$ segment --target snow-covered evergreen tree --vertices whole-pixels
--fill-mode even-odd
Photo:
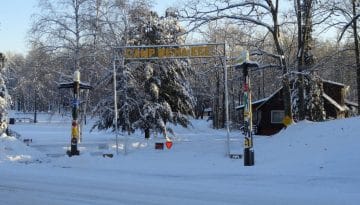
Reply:
[[[5,82],[3,78],[2,73],[0,73],[0,135],[6,132],[6,131],[8,127],[8,108],[10,107],[11,99],[9,95],[6,87]],[[3,63],[0,63],[0,68],[2,72],[2,69]],[[0,55],[2,56],[1,52]]]
[[[315,72],[314,72],[310,74],[309,88],[309,92],[306,98],[306,103],[307,107],[306,108],[308,115],[309,120],[314,121],[323,121],[325,118],[325,112],[324,108],[323,95],[324,91],[323,90],[323,84],[322,80],[319,75]]]
[[[117,68],[117,86],[119,115],[118,125],[124,131],[133,131],[137,129],[143,130],[148,137],[151,131],[159,132],[166,135],[167,127],[167,123],[181,124],[183,126],[189,126],[188,116],[193,114],[193,109],[195,102],[187,77],[191,69],[188,60],[178,60],[170,59],[156,61],[150,60],[146,62],[142,61],[124,61],[124,67]],[[151,11],[145,5],[139,5],[130,10],[126,39],[127,45],[157,45],[164,44],[168,45],[179,44],[183,44],[185,40],[177,35],[183,31],[179,25],[175,12],[171,10],[167,10],[165,17],[159,17],[156,13]],[[93,126],[99,129],[107,129],[114,126],[114,105],[112,95],[109,95],[98,104],[96,111],[101,114],[99,121]],[[105,85],[109,87],[114,82],[110,79]]]
[[[117,84],[116,91],[117,89],[118,113],[118,125],[122,131],[130,133],[136,130],[133,124],[134,122],[138,120],[140,112],[140,107],[142,102],[140,94],[138,91],[137,84],[136,80],[132,74],[131,67],[127,66],[119,67],[117,74]],[[114,101],[113,96],[110,91],[108,96],[100,101],[95,108],[94,112],[99,113],[100,115],[100,120],[97,121],[93,127],[100,129],[107,129],[111,128],[115,129],[114,120]],[[113,84],[112,77],[107,84]]]
[[[166,123],[170,122],[176,124],[178,123],[185,127],[189,125],[188,115],[193,115],[193,110],[195,103],[193,95],[186,77],[191,70],[188,60],[173,60],[164,60],[147,63],[146,67],[144,87],[145,95],[141,118],[140,118],[137,124],[137,128],[144,130],[147,136],[150,129],[157,132],[166,133]],[[136,37],[131,41],[138,45],[164,45],[183,44],[185,40],[178,36],[183,30],[179,25],[174,9],[167,9],[165,17],[160,17],[155,13],[150,11],[146,13],[141,17],[138,31],[143,31],[132,36]]]
[[[298,82],[296,81],[292,84],[291,85],[291,97],[292,109],[293,119],[296,121],[298,121],[299,117],[299,99],[299,95]]]
[[[326,118],[324,107],[323,97],[324,90],[323,92],[322,80],[319,75],[316,74],[316,71],[308,74],[304,74],[303,82],[304,90],[303,88],[304,93],[303,94],[305,101],[305,114],[304,112],[305,119],[312,121],[322,121]],[[298,95],[299,90],[298,88],[299,84],[298,82],[298,78],[294,79],[293,87],[291,91],[292,100],[293,118],[295,119],[299,119],[299,114],[300,110],[298,108],[298,103],[299,97],[298,99],[299,93]]]
[[[161,82],[155,73],[154,75],[154,70],[151,63],[148,63],[145,68],[145,75],[144,94],[145,94],[144,103],[142,109],[142,114],[140,118],[135,125],[137,127],[145,131],[145,137],[148,138],[150,130],[162,133],[166,132],[166,122],[172,122],[172,111],[170,105],[163,99],[159,97]]]

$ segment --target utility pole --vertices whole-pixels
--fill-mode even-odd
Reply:
[[[248,65],[249,64],[245,63],[242,68],[243,69],[244,87],[243,85],[244,97],[243,99],[244,103],[244,155],[244,166],[253,166],[254,164],[254,150],[253,146],[252,125],[252,105],[251,96],[250,81]]]
[[[58,88],[60,89],[65,88],[72,88],[73,90],[72,112],[72,116],[71,143],[71,149],[67,151],[68,156],[70,157],[74,155],[78,155],[81,153],[80,152],[77,147],[80,137],[80,128],[78,119],[80,100],[79,102],[80,89],[91,89],[93,88],[89,85],[84,84],[80,82],[80,72],[81,71],[77,70],[74,73],[73,78],[73,82],[65,83],[61,83]]]
[[[37,68],[39,67],[38,64],[35,67],[35,76],[34,91],[34,123],[37,123],[37,96],[38,92],[37,87],[38,82],[37,75]]]
[[[117,102],[118,104],[117,95],[117,79],[116,64],[116,60],[114,56],[113,63],[113,77],[114,95],[114,122],[113,122],[115,126],[116,142],[116,153],[118,156],[119,152],[119,148],[118,135],[118,111]],[[123,59],[123,56],[122,57]]]
[[[249,60],[249,55],[248,51],[243,51],[237,61],[237,63],[235,67],[237,69],[242,69],[243,73],[243,77],[244,81],[243,88],[244,98],[243,96],[244,109],[244,113],[243,117],[244,125],[243,124],[244,130],[244,166],[253,166],[255,161],[254,149],[252,131],[252,109],[251,90],[249,72],[249,68],[256,67],[258,67],[258,64]]]

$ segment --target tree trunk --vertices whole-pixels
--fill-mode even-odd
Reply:
[[[323,97],[323,84],[321,79],[320,76],[319,77],[315,71],[311,76],[310,88],[311,90],[309,94],[310,94],[310,100],[308,101],[309,107],[309,119],[312,121],[323,121],[325,118],[324,114]]]
[[[285,116],[292,118],[291,101],[290,84],[288,75],[285,74],[283,77],[282,83],[283,87],[283,94],[284,112]]]
[[[144,133],[145,131],[145,139],[149,139],[150,137],[150,129],[148,128],[146,129],[145,129]]]
[[[360,65],[359,48],[359,44],[357,30],[357,20],[353,21],[353,27],[355,52],[356,67],[357,81],[357,93],[358,103],[360,103]],[[353,17],[355,18],[357,14],[356,9],[356,4],[355,0],[352,1],[353,13]],[[360,106],[358,106],[358,116],[360,113]]]
[[[35,88],[34,95],[34,123],[37,123],[37,113],[38,105],[37,92]]]
[[[220,128],[224,128],[226,124],[226,107],[225,109],[226,104],[225,95],[226,95],[225,92],[222,92],[222,110],[221,115]]]
[[[301,7],[301,0],[297,0],[296,2],[297,10],[298,32],[298,46],[297,65],[297,69],[299,73],[297,82],[298,96],[297,107],[298,107],[296,115],[297,116],[299,121],[304,120],[305,118],[305,105],[304,100],[305,102],[304,95],[304,77],[302,74],[304,62],[303,58],[304,56],[304,43],[302,35],[303,33]]]
[[[218,129],[219,129],[220,125],[219,127],[220,121],[219,122],[220,115],[220,103],[221,105],[220,96],[220,79],[219,74],[220,73],[216,72],[216,89],[214,97],[213,114],[213,128]]]
[[[299,121],[305,120],[305,105],[304,88],[304,77],[302,73],[298,74],[298,81],[297,79],[298,87],[298,111],[297,116]],[[298,69],[299,72],[302,72],[302,68]],[[300,67],[302,66],[301,64]]]
[[[276,0],[275,8],[271,0],[267,0],[267,2],[271,8],[272,18],[273,16],[274,29],[272,33],[272,34],[277,52],[280,57],[279,61],[282,68],[283,74],[283,78],[282,82],[283,86],[283,99],[285,116],[287,116],[291,118],[293,117],[292,113],[291,104],[291,94],[290,90],[289,79],[286,63],[284,57],[284,52],[280,44],[279,38],[280,34],[279,30],[278,15],[279,2],[280,1]]]

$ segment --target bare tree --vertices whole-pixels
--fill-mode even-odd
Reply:
[[[70,81],[74,70],[81,70],[81,80],[87,82],[95,86],[95,92],[85,92],[85,102],[84,112],[86,112],[88,105],[102,97],[97,90],[102,88],[99,82],[103,81],[105,77],[111,74],[108,66],[111,65],[112,55],[111,46],[116,45],[114,42],[122,39],[121,33],[114,37],[108,28],[116,28],[117,25],[122,25],[122,19],[116,19],[112,18],[119,10],[116,5],[121,5],[123,1],[83,0],[62,0],[61,1],[49,0],[39,1],[39,7],[42,13],[34,14],[32,27],[29,33],[29,39],[30,43],[33,47],[41,50],[52,56],[52,62],[47,63],[58,65],[52,69],[57,69],[53,74],[64,81]]]
[[[340,1],[336,0],[331,1],[333,7],[333,11],[338,14],[331,26],[335,26],[341,30],[340,35],[337,41],[341,41],[346,33],[352,33],[353,43],[353,47],[355,58],[356,73],[357,91],[357,98],[358,104],[360,101],[360,56],[359,39],[357,21],[360,16],[358,10],[360,2],[357,0]],[[358,115],[360,112],[360,107],[358,107]]]
[[[237,2],[225,0],[214,0],[200,1],[196,0],[187,2],[185,9],[182,12],[184,18],[192,29],[189,30],[192,31],[200,28],[207,23],[223,19],[228,19],[232,20],[238,24],[242,25],[244,24],[257,26],[265,32],[265,36],[270,34],[272,37],[275,53],[275,57],[277,58],[278,66],[282,69],[283,79],[282,86],[283,84],[283,93],[285,112],[285,116],[292,117],[291,103],[289,82],[288,69],[287,62],[286,64],[284,50],[281,44],[280,35],[280,26],[285,22],[280,22],[279,17],[279,0],[274,1],[270,0],[260,1],[256,0],[252,0]]]
[[[73,61],[72,70],[82,69],[81,62],[82,58],[86,57],[86,53],[83,52],[88,44],[87,41],[89,34],[89,21],[88,8],[86,3],[91,0],[64,0],[60,1],[50,0],[40,1],[39,6],[42,12],[34,15],[32,26],[29,35],[30,43],[37,47],[42,46],[49,52],[64,52],[71,56]]]
[[[297,115],[298,120],[304,120],[305,118],[304,82],[304,76],[302,75],[303,67],[305,64],[305,59],[304,55],[306,51],[305,52],[305,47],[308,51],[309,43],[309,36],[311,32],[311,9],[312,1],[306,1],[296,0],[295,7],[297,19],[298,29],[298,44],[297,65],[297,69],[299,73],[297,82],[298,88],[297,112],[294,112],[294,115]]]

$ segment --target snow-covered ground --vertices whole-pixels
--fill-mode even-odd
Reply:
[[[271,137],[256,136],[254,144],[255,148],[255,166],[249,167],[243,166],[243,159],[231,159],[225,156],[226,150],[226,132],[222,130],[214,130],[210,128],[210,123],[205,120],[194,120],[191,128],[174,127],[175,134],[173,147],[169,150],[154,150],[154,143],[162,138],[147,140],[143,139],[143,134],[139,133],[125,137],[119,135],[120,153],[116,156],[115,135],[109,132],[90,132],[91,122],[84,128],[84,137],[80,146],[81,156],[69,157],[65,155],[70,139],[70,121],[69,117],[53,116],[42,114],[39,118],[39,123],[17,123],[10,128],[22,135],[20,139],[4,136],[0,136],[0,204],[54,205],[125,204],[188,204],[210,204],[299,205],[359,205],[360,196],[360,118],[355,118],[318,123],[302,122],[292,126]],[[234,130],[231,134],[231,153],[241,153],[243,136]],[[114,153],[114,158],[102,157],[103,153]],[[22,141],[27,138],[33,140],[28,147]],[[127,141],[127,154],[123,155],[124,141]]]

